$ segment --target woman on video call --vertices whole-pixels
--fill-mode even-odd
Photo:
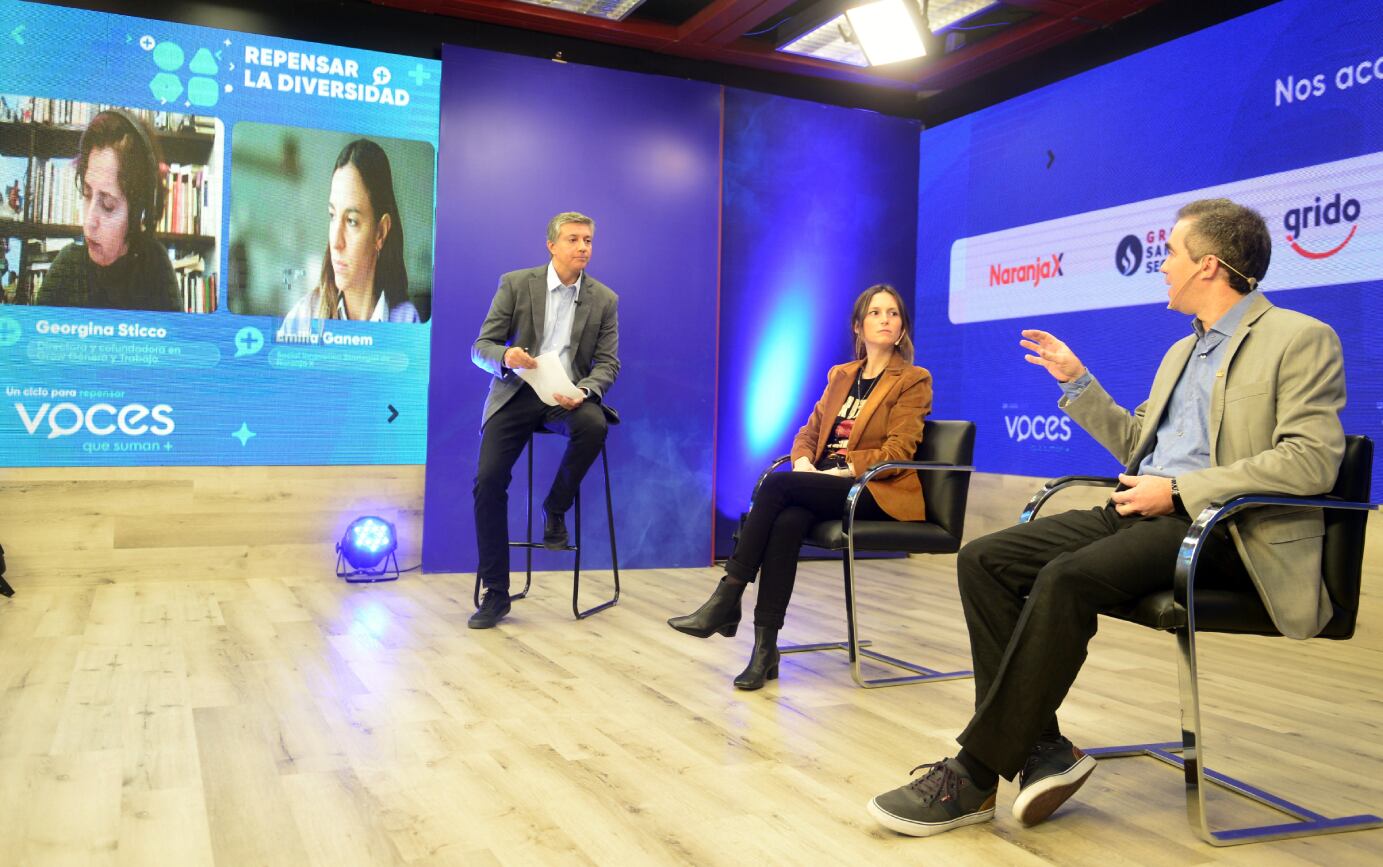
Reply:
[[[38,293],[37,303],[41,305],[182,312],[184,308],[167,251],[153,236],[167,198],[162,181],[161,157],[154,139],[139,119],[124,110],[112,109],[97,113],[81,137],[75,164],[77,184],[83,207],[82,240],[66,246],[55,258]]]
[[[851,318],[856,360],[830,368],[826,388],[805,425],[798,432],[791,448],[792,472],[770,473],[757,492],[722,579],[708,600],[696,612],[667,621],[674,629],[701,638],[717,633],[733,637],[741,618],[741,598],[748,583],[758,578],[759,588],[754,614],[755,638],[749,665],[733,682],[738,689],[754,690],[778,676],[779,656],[777,641],[794,585],[800,546],[811,526],[820,520],[841,518],[849,490],[871,465],[892,460],[911,460],[922,437],[924,419],[932,406],[932,379],[929,371],[914,365],[910,322],[901,296],[891,285],[879,284],[865,290],[856,298]],[[884,472],[870,481],[857,506],[856,517],[861,520],[921,521],[925,516],[920,482],[913,471]]]
[[[334,164],[328,206],[328,236],[318,286],[296,303],[286,318],[288,326],[312,319],[345,319],[382,322],[419,322],[419,313],[409,299],[402,224],[395,197],[389,158],[378,144],[367,139],[356,139],[343,147]]]

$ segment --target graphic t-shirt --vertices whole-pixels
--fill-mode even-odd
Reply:
[[[842,469],[847,468],[845,452],[848,441],[858,416],[879,378],[879,376],[867,379],[859,377],[848,394],[832,426],[826,448],[816,466],[818,470]]]

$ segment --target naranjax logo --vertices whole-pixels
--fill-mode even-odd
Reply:
[[[996,264],[990,266],[989,277],[989,285],[991,286],[1030,282],[1035,288],[1043,280],[1063,276],[1062,263],[1064,252],[1036,259],[1032,263],[1015,266],[1007,266]]]

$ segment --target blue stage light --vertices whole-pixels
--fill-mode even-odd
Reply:
[[[812,300],[808,292],[798,289],[785,292],[777,298],[771,310],[763,317],[767,325],[752,356],[744,398],[745,433],[749,454],[758,464],[775,449],[781,450],[784,439],[800,422],[802,397],[813,336]]]
[[[350,523],[336,549],[338,554],[337,575],[348,580],[369,581],[392,580],[399,576],[395,552],[397,548],[397,538],[394,524],[375,516],[363,516]],[[346,571],[343,564],[348,564],[353,571]]]

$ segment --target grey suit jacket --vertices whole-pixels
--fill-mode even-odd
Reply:
[[[1252,492],[1305,496],[1320,495],[1333,488],[1344,451],[1344,435],[1339,416],[1346,397],[1341,343],[1331,327],[1311,317],[1276,307],[1262,295],[1255,299],[1228,342],[1212,391],[1209,424],[1211,467],[1177,477],[1184,505],[1193,518],[1207,505]],[[1257,507],[1230,519],[1229,531],[1274,623],[1284,635],[1303,639],[1317,634],[1329,620],[1333,609],[1321,579],[1323,517],[1320,510],[1289,507]],[[1075,400],[1061,400],[1062,408],[1133,473],[1154,444],[1156,430],[1197,338],[1191,334],[1171,346],[1160,364],[1147,400],[1130,414],[1094,381]]]
[[[502,365],[504,353],[510,345],[526,347],[535,355],[542,340],[546,308],[548,265],[504,273],[471,352],[473,363],[493,375],[483,412],[482,425],[521,389],[527,386],[517,374]],[[618,355],[618,295],[586,273],[583,277],[572,325],[572,360],[577,386],[588,389],[592,398],[599,401],[610,423],[618,423],[618,414],[603,401],[605,394],[617,377],[620,366]]]

